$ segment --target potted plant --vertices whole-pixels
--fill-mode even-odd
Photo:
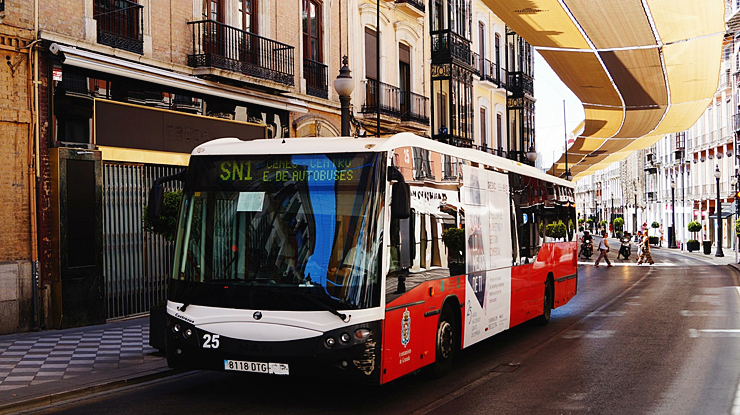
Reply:
[[[613,224],[618,239],[622,237],[622,233],[624,224],[624,219],[620,217],[618,217],[614,219]]]
[[[465,245],[465,233],[464,229],[453,227],[443,231],[442,236],[442,240],[448,251],[448,264],[451,276],[461,275],[465,273],[465,257],[464,253]]]
[[[545,229],[545,236],[555,239],[565,239],[567,232],[567,228],[565,224],[564,224],[562,220],[557,220],[559,221],[548,224]]]
[[[144,206],[144,213],[143,226],[145,230],[162,236],[169,241],[173,241],[177,230],[177,221],[182,193],[181,191],[174,191],[165,193],[159,218],[150,222],[147,213],[147,206]],[[149,345],[161,352],[165,351],[166,308],[166,300],[163,300],[150,307],[150,332]]]
[[[602,220],[600,223],[601,230],[602,229],[606,229],[607,223],[609,223],[605,220]]]
[[[588,229],[593,230],[593,226],[594,220],[592,218],[588,218],[586,221],[586,222]]]
[[[698,251],[700,247],[700,243],[695,237],[697,232],[701,231],[702,227],[701,223],[697,221],[690,221],[687,226],[688,231],[692,233],[694,237],[687,241],[687,250],[690,252],[694,251]]]

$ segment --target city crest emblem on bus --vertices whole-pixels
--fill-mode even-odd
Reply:
[[[402,324],[401,341],[404,347],[406,347],[410,340],[410,313],[407,308],[403,313]]]

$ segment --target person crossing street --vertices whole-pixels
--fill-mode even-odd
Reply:
[[[607,239],[607,231],[603,229],[602,234],[602,238],[600,242],[598,247],[600,254],[596,261],[594,265],[595,267],[599,267],[599,264],[602,258],[606,261],[608,267],[613,267],[608,257],[609,247],[610,249]]]

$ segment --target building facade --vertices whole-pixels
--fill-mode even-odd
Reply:
[[[0,308],[7,317],[0,327],[2,333],[102,323],[107,319],[144,313],[165,299],[172,242],[142,229],[148,188],[156,178],[177,173],[187,164],[189,152],[201,142],[226,135],[245,139],[340,135],[340,99],[332,84],[347,56],[355,87],[351,95],[351,135],[389,134],[404,131],[525,161],[525,151],[534,147],[532,49],[479,1],[407,0],[199,0],[165,3],[148,0],[66,0],[55,3],[21,0],[7,3],[0,13],[0,46],[7,58],[0,76],[6,88],[0,101],[0,124],[3,150],[14,157],[2,166],[0,202],[7,213],[0,225]],[[423,154],[414,155],[414,163],[427,163]],[[169,190],[178,190],[176,180],[167,184]]]

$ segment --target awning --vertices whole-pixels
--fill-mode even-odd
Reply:
[[[483,0],[485,4],[515,31],[536,48],[562,80],[583,103],[586,117],[584,128],[568,151],[568,165],[574,178],[582,177],[625,158],[634,151],[650,146],[667,134],[686,130],[693,125],[711,101],[718,86],[725,26],[725,1],[719,0]],[[565,169],[564,155],[554,165],[550,173],[561,176]]]
[[[727,212],[723,211],[721,214],[722,219],[726,219],[734,215],[734,212],[730,211],[731,212]],[[718,215],[714,214],[709,216],[709,219],[716,219]]]
[[[205,80],[200,78],[116,58],[64,45],[55,44],[64,55],[64,64],[116,75],[124,77],[194,92],[201,94],[221,97],[236,101],[260,105],[283,110],[304,113],[308,113],[307,102],[295,98],[281,97],[276,98],[265,94],[256,95],[250,91],[250,96],[241,90]]]

